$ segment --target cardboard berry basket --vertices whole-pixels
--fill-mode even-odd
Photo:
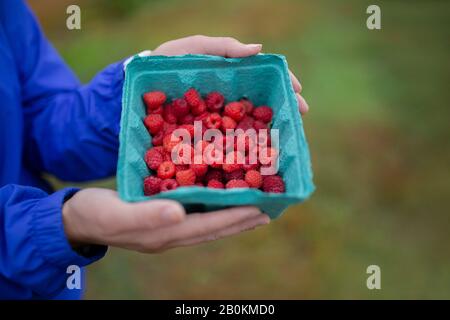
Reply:
[[[301,202],[308,198],[314,190],[310,157],[295,94],[291,85],[286,59],[282,55],[262,54],[245,58],[228,58],[200,55],[189,55],[170,57],[159,56],[151,57],[136,57],[126,66],[120,136],[120,145],[117,175],[119,194],[122,200],[132,202],[161,198],[173,199],[179,201],[190,212],[209,211],[233,206],[254,205],[270,215],[272,219],[278,217],[290,205]],[[196,88],[203,96],[212,91],[220,91],[228,102],[247,96],[255,105],[269,105],[274,111],[272,128],[279,129],[279,174],[283,177],[286,187],[286,193],[268,193],[255,189],[215,189],[197,186],[183,187],[148,197],[143,194],[143,180],[150,172],[144,161],[144,154],[152,145],[151,137],[144,126],[145,108],[142,97],[145,92],[158,90],[164,91],[169,99],[179,97],[191,87]]]

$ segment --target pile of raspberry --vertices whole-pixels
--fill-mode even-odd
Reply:
[[[249,164],[249,160],[242,164],[224,164],[214,163],[209,165],[205,163],[197,164],[174,164],[170,156],[174,145],[171,135],[174,130],[180,128],[187,129],[193,140],[194,130],[194,121],[202,121],[203,129],[220,129],[225,134],[227,129],[239,129],[246,130],[252,128],[257,132],[261,129],[269,129],[273,114],[272,108],[265,106],[255,107],[250,100],[244,98],[238,101],[226,103],[223,95],[218,92],[211,92],[203,98],[196,89],[191,88],[181,97],[169,102],[164,92],[158,91],[147,92],[143,96],[147,114],[144,120],[145,125],[152,138],[152,147],[145,153],[145,161],[152,174],[144,179],[144,194],[148,196],[175,189],[181,186],[198,186],[221,189],[242,188],[256,188],[265,192],[278,193],[285,193],[285,184],[280,175],[261,175],[260,170],[262,163]],[[202,147],[212,142],[202,140]],[[270,147],[270,135],[267,140]],[[270,152],[275,152],[273,148]],[[228,152],[223,148],[224,152]]]

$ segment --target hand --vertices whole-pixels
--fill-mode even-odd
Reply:
[[[164,55],[168,56],[190,54],[204,54],[228,57],[244,57],[258,54],[262,48],[262,44],[243,44],[234,38],[228,37],[209,37],[200,35],[196,35],[166,42],[162,44],[153,51],[152,51],[151,55]],[[290,70],[289,71],[293,87],[297,97],[300,113],[305,114],[310,109],[305,99],[300,94],[302,90],[302,87],[299,81]]]
[[[91,188],[79,191],[63,205],[63,220],[66,235],[73,247],[85,244],[93,244],[108,245],[148,253],[157,253],[176,247],[193,245],[233,235],[271,222],[269,217],[254,207],[240,207],[207,213],[196,213],[187,215],[180,203],[170,200],[153,200],[136,203],[127,203],[120,200],[114,190]]]

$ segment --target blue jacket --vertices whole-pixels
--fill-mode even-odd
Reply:
[[[101,258],[106,253],[106,247],[100,247],[89,257],[82,256],[72,250],[64,234],[61,212],[63,202],[78,190],[73,188],[68,188],[52,193],[50,186],[40,177],[44,171],[67,181],[84,181],[113,175],[116,170],[123,75],[122,62],[111,65],[101,72],[88,84],[82,85],[44,36],[34,16],[22,0],[1,0],[0,5],[0,299],[77,298],[80,294],[79,290],[66,290],[67,270],[68,265],[85,266]]]

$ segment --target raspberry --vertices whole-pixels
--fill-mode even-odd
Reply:
[[[170,153],[174,147],[178,145],[180,143],[181,139],[171,135],[165,135],[162,142],[164,148],[166,152]]]
[[[201,100],[202,100],[200,95],[198,91],[194,88],[190,88],[189,90],[185,92],[184,97],[188,104],[193,107],[199,105]]]
[[[163,140],[164,134],[162,130],[152,137],[152,141],[151,141],[153,146],[161,146],[163,142]]]
[[[149,176],[144,179],[144,195],[148,196],[156,194],[160,192],[161,179],[157,177],[153,176]]]
[[[276,175],[272,175],[270,176],[265,176],[263,179],[262,189],[264,192],[281,193],[285,192],[285,185],[283,180],[280,176]]]
[[[223,107],[224,103],[224,96],[218,92],[212,92],[207,95],[205,100],[207,108],[212,112],[218,112]]]
[[[191,164],[190,167],[194,172],[197,178],[198,177],[204,177],[208,170],[208,165],[206,164]]]
[[[236,170],[231,172],[225,172],[223,173],[223,177],[224,181],[237,180],[244,180],[244,171],[240,168]]]
[[[238,124],[236,128],[237,129],[241,129],[245,131],[249,129],[253,128],[254,120],[253,118],[247,115],[245,115]]]
[[[176,173],[176,180],[180,186],[183,186],[194,185],[196,181],[196,177],[195,173],[192,169],[188,169],[186,170],[180,171]]]
[[[201,99],[200,99],[197,105],[193,106],[191,106],[191,111],[193,115],[199,115],[206,112],[206,106],[205,102]]]
[[[255,120],[257,121],[254,121],[253,125],[254,129],[258,132],[260,130],[264,129],[268,129],[268,128],[267,124],[259,120]]]
[[[163,127],[164,121],[160,114],[151,114],[144,119],[144,123],[150,133],[153,135],[157,134]]]
[[[163,115],[163,108],[161,104],[160,106],[159,106],[155,109],[147,109],[147,113],[150,114],[156,114]]]
[[[175,157],[174,161],[178,164],[190,164],[193,162],[194,154],[194,148],[189,144],[182,144],[180,143],[172,149],[171,156],[171,157]]]
[[[191,124],[183,124],[185,125],[181,125],[177,128],[180,129],[185,129],[189,134],[191,138],[191,140],[194,136],[194,126]]]
[[[234,179],[227,182],[226,187],[227,189],[234,188],[248,188],[249,186],[246,181],[242,180],[238,180]]]
[[[229,117],[237,121],[239,121],[244,117],[245,113],[245,109],[243,104],[239,102],[231,102],[226,105],[224,111],[224,115]]]
[[[204,123],[206,119],[209,115],[209,113],[208,112],[204,112],[200,114],[195,116],[194,119],[194,124],[197,121],[202,121],[200,122]]]
[[[153,92],[148,92],[143,95],[143,99],[145,104],[146,104],[147,108],[151,110],[156,109],[163,104],[166,100],[166,96],[164,92],[158,91],[151,91]]]
[[[181,98],[180,99],[176,99],[172,102],[173,108],[173,110],[177,118],[181,118],[188,114],[189,114],[190,110],[189,106],[185,99]]]
[[[259,120],[265,123],[269,123],[272,120],[273,112],[271,108],[267,106],[259,106],[253,110],[253,117],[257,120]]]
[[[215,180],[222,181],[223,177],[223,173],[221,170],[217,169],[209,169],[204,178],[205,182],[209,182],[211,180]]]
[[[186,170],[190,168],[190,165],[186,164],[177,164],[175,167],[176,173],[180,171],[182,171]]]
[[[220,181],[215,179],[211,179],[213,180],[208,181],[207,187],[212,188],[220,189],[224,189],[224,184]]]
[[[156,146],[151,149],[153,149],[157,151],[163,155],[165,152],[163,147],[161,146]]]
[[[251,188],[260,188],[263,182],[262,176],[261,175],[258,171],[254,170],[250,170],[246,172],[245,176],[245,180]]]
[[[278,157],[278,153],[277,150],[271,147],[260,147],[259,149],[259,153],[258,158],[261,164],[271,166],[269,165],[275,164]]]
[[[174,179],[165,179],[164,181],[163,179],[160,186],[161,192],[173,190],[177,188],[178,186],[178,184],[176,180]]]
[[[232,172],[241,168],[242,168],[242,164],[239,163],[241,159],[240,159],[242,155],[240,153],[232,151],[228,155],[224,156],[224,162],[222,166],[224,172]]]
[[[254,108],[254,106],[252,102],[246,98],[242,98],[239,102],[241,102],[244,106],[246,114],[247,114],[251,115]]]
[[[177,117],[174,111],[173,105],[171,104],[167,104],[164,108],[163,113],[163,117],[165,121],[171,124],[176,124],[177,120]]]
[[[257,157],[255,157],[256,162],[254,163],[250,163],[250,157],[248,156],[246,156],[245,163],[243,165],[243,169],[246,171],[252,170],[256,170],[259,169],[259,166]]]
[[[226,130],[229,129],[235,129],[237,125],[236,121],[230,117],[226,116],[225,115],[222,119],[221,128],[224,133],[226,133]]]
[[[194,184],[196,186],[204,187],[204,184],[201,182],[199,181]]]
[[[158,169],[159,165],[163,162],[163,155],[155,148],[150,148],[146,153],[144,159],[147,165],[150,169],[154,170]]]
[[[173,131],[177,129],[177,125],[175,124],[167,123],[169,122],[164,122],[163,128],[162,130],[164,133],[164,135],[170,135],[174,132]]]
[[[183,125],[184,124],[193,124],[194,122],[194,116],[190,113],[180,118],[178,122]]]
[[[170,161],[163,161],[158,168],[157,172],[157,176],[162,179],[167,179],[172,178],[175,174],[175,165]]]
[[[217,129],[221,126],[222,122],[222,120],[221,116],[217,113],[212,113],[208,115],[204,121],[205,126],[209,129]]]

